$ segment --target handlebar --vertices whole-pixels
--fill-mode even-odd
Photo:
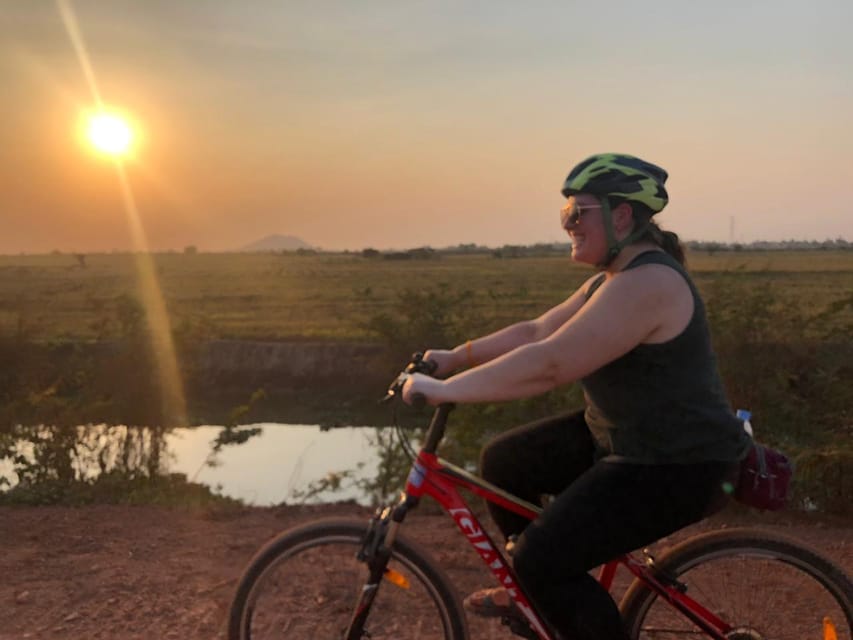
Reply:
[[[414,353],[411,361],[389,386],[385,396],[380,402],[387,402],[401,394],[403,385],[414,372],[432,376],[437,369],[437,365],[434,361],[424,360],[422,353]],[[443,403],[436,408],[429,426],[425,435],[422,447],[422,451],[433,454],[436,452],[438,446],[444,435],[446,425],[449,414],[454,408],[454,403]],[[426,405],[426,398],[421,394],[415,394],[411,405],[419,410]]]
[[[402,391],[402,387],[411,375],[415,373],[420,373],[431,376],[435,373],[437,366],[435,362],[428,360],[423,360],[423,353],[414,353],[411,360],[390,385],[385,395],[379,402],[386,403],[399,395]],[[417,409],[423,408],[426,404],[426,397],[419,393],[413,395],[412,402],[412,406]]]

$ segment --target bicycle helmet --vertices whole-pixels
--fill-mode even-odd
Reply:
[[[661,167],[627,154],[605,153],[591,156],[574,167],[565,180],[561,192],[565,198],[578,193],[588,193],[600,199],[608,244],[608,251],[604,262],[598,266],[607,266],[625,246],[636,240],[645,232],[646,223],[638,224],[637,229],[621,241],[616,241],[608,198],[618,198],[628,202],[641,204],[653,215],[661,211],[668,202],[668,195],[664,185],[669,174]]]

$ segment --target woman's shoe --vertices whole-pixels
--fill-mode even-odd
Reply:
[[[465,599],[463,604],[467,610],[476,615],[483,617],[502,617],[513,616],[516,610],[514,605],[507,591],[502,587],[491,588],[479,590],[471,594]]]

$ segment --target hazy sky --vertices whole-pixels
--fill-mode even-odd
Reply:
[[[733,225],[735,240],[853,238],[853,212],[846,192],[853,182],[853,1],[841,0],[581,2],[435,1],[277,1],[77,0],[71,3],[103,101],[131,116],[142,136],[126,168],[151,248],[235,249],[270,233],[292,234],[327,250],[563,241],[559,225],[560,185],[571,166],[594,152],[632,152],[668,169],[671,203],[659,220],[686,239],[729,240]],[[38,0],[0,0],[0,252],[127,249],[131,242],[115,165],[92,151],[80,138],[80,115],[95,102],[56,3]]]

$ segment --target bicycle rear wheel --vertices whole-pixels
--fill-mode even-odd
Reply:
[[[730,640],[799,640],[824,638],[824,619],[828,619],[836,632],[838,640],[851,640],[853,586],[842,570],[814,551],[796,541],[760,530],[734,529],[703,534],[678,545],[656,561],[656,574],[675,578],[687,588],[686,594],[732,626],[726,637]],[[620,606],[630,637],[634,640],[681,640],[703,635],[701,630],[637,579],[626,593]]]
[[[261,549],[253,559],[239,582],[229,614],[229,640],[303,639],[330,640],[343,638],[368,575],[366,564],[356,558],[367,527],[366,521],[335,519],[315,522],[284,532]],[[462,606],[446,575],[419,547],[398,534],[388,566],[409,585],[404,587],[384,579],[370,610],[363,637],[373,639],[466,640],[467,632]]]

